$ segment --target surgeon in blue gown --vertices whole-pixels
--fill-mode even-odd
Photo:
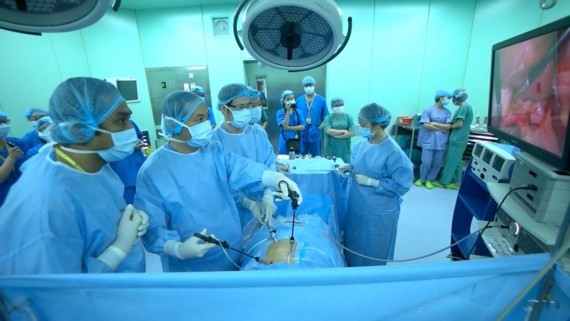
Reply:
[[[67,79],[56,88],[50,99],[50,113],[55,124],[50,134],[56,145],[48,144],[22,166],[22,176],[12,187],[4,204],[0,209],[0,275],[58,273],[135,272],[145,272],[144,248],[138,238],[144,234],[148,225],[148,218],[145,213],[125,204],[123,197],[123,184],[107,163],[126,157],[131,153],[137,140],[135,132],[129,121],[131,112],[122,96],[114,86],[100,79],[80,77]]]
[[[50,115],[48,111],[38,108],[33,108],[28,109],[25,116],[28,121],[32,124],[33,129],[26,133],[22,138],[26,145],[26,149],[30,149],[38,145],[43,143],[42,142],[39,136],[38,127],[38,122],[40,118]]]
[[[362,108],[359,113],[360,132],[364,139],[357,143],[352,150],[352,163],[342,166],[338,169],[343,172],[349,169],[352,171],[348,199],[347,220],[345,230],[345,247],[351,251],[380,260],[368,259],[345,250],[345,256],[348,266],[359,266],[386,265],[385,260],[393,259],[400,208],[402,197],[411,187],[413,178],[413,166],[411,162],[395,141],[385,132],[385,128],[390,124],[391,116],[388,110],[375,103],[370,103]]]
[[[250,103],[252,99],[259,97],[259,92],[242,84],[230,84],[223,87],[218,94],[218,108],[222,112],[225,121],[213,131],[212,141],[220,142],[226,150],[264,165],[274,171],[276,157],[266,131],[259,125],[252,121],[252,109],[260,111],[261,107],[252,107]],[[242,192],[234,195],[240,216],[240,222],[245,226],[252,216],[267,225],[277,208],[273,202],[272,189],[266,187],[262,197],[253,198],[243,196]]]
[[[206,96],[206,92],[204,88],[200,86],[194,86],[189,90],[196,94],[202,98],[206,99],[205,96]],[[216,121],[215,116],[211,107],[208,107],[208,117],[210,121],[212,128],[215,128],[217,124]]]
[[[26,159],[27,159],[37,154],[42,147],[46,144],[52,142],[51,135],[51,128],[54,126],[52,118],[49,116],[44,116],[37,121],[37,134],[39,139],[39,143],[33,147],[29,149],[26,153]]]
[[[149,230],[143,239],[146,249],[161,256],[163,272],[236,270],[240,262],[240,255],[234,251],[228,250],[226,254],[221,248],[209,243],[205,243],[195,237],[193,233],[209,234],[228,243],[237,250],[242,248],[242,240],[240,222],[232,191],[242,191],[247,197],[262,193],[265,187],[274,187],[278,196],[288,200],[289,189],[301,194],[296,184],[282,174],[271,171],[264,165],[226,151],[219,142],[211,142],[212,130],[208,117],[207,107],[202,98],[192,92],[176,91],[165,97],[161,105],[162,119],[162,134],[169,142],[149,156],[139,172],[137,180],[137,192],[135,196],[135,205],[149,214],[150,222]]]

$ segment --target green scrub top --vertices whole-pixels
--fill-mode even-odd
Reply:
[[[450,143],[455,144],[467,144],[469,136],[470,130],[471,125],[473,121],[473,114],[472,107],[467,103],[465,103],[457,109],[452,118],[452,123],[455,123],[457,120],[462,119],[464,124],[460,128],[456,128],[452,129],[449,140]]]
[[[261,126],[264,122],[268,121],[268,116],[265,110],[265,108],[264,110],[262,106],[262,112],[261,119],[260,119],[259,123]]]
[[[350,115],[343,113],[338,116],[334,113],[328,115],[323,122],[324,146],[324,156],[333,156],[340,157],[346,163],[351,163],[351,138],[335,138],[327,134],[327,129],[348,130],[353,133],[354,123],[352,118]]]

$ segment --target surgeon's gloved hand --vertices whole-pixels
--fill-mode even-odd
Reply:
[[[128,253],[131,249],[138,237],[139,227],[143,221],[143,217],[141,215],[137,214],[135,209],[130,203],[125,209],[122,214],[119,224],[118,228],[117,237],[113,244],[126,253]]]
[[[289,163],[282,161],[276,159],[275,162],[276,170],[279,172],[286,173],[290,173],[291,171],[291,167]]]
[[[338,170],[341,175],[343,175],[352,170],[352,165],[350,164],[345,164],[340,166],[339,166],[337,170]]]
[[[298,204],[300,205],[302,202],[302,195],[300,190],[296,183],[284,175],[284,174],[271,171],[265,171],[262,176],[262,181],[264,186],[269,187],[273,187],[277,190],[273,194],[273,195],[284,200],[288,200],[291,198],[289,196],[290,192],[296,192],[298,195]]]
[[[277,206],[274,203],[272,193],[268,194],[270,195],[265,195],[262,199],[261,203],[264,210],[263,222],[261,222],[267,226],[268,227],[274,214],[277,210]]]
[[[263,216],[263,212],[261,206],[254,200],[252,200],[248,198],[244,198],[242,202],[242,205],[246,208],[250,210],[252,214],[257,220],[263,224],[265,220]]]
[[[139,236],[139,228],[143,220],[143,216],[137,213],[133,206],[129,203],[122,214],[119,223],[116,240],[97,258],[111,268],[111,270],[115,270],[131,250],[136,241]],[[146,219],[148,225],[148,216]],[[146,232],[146,227],[144,231]]]
[[[172,240],[169,241],[165,244],[164,249],[165,253],[183,260],[191,258],[200,258],[204,256],[210,249],[216,246],[216,244],[210,243],[205,243],[195,236],[192,236],[183,242],[179,242]],[[206,235],[206,227],[199,233],[205,235]]]
[[[147,231],[147,229],[149,225],[149,220],[148,216],[144,211],[140,210],[134,209],[135,214],[140,216],[141,220],[141,222],[138,228],[138,231],[137,236],[140,237],[144,235]]]
[[[380,181],[361,174],[356,174],[355,177],[357,182],[361,185],[367,186],[376,187],[379,185]]]

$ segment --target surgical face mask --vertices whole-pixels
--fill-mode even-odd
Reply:
[[[285,100],[285,105],[295,105],[296,103],[296,101],[294,100],[287,100],[286,102]]]
[[[101,132],[110,134],[114,144],[112,148],[98,152],[99,156],[107,162],[113,162],[121,160],[127,157],[133,153],[138,140],[135,128],[134,127],[129,129],[118,132],[113,132],[107,131],[99,128],[95,129]]]
[[[37,129],[38,121],[37,120],[35,121],[31,121],[31,124],[34,129]]]
[[[162,124],[163,132],[165,131],[165,120],[167,119],[172,121],[188,129],[191,135],[191,139],[187,141],[184,141],[174,138],[170,135],[161,134],[168,140],[177,142],[184,143],[191,147],[198,148],[208,145],[211,139],[212,135],[212,128],[209,120],[204,121],[198,124],[191,126],[189,126],[171,117],[163,116]]]
[[[362,137],[367,139],[372,137],[373,135],[370,128],[360,127],[359,126],[359,131]]]
[[[449,104],[450,100],[448,99],[444,99],[446,100],[441,101],[441,103],[443,106],[447,106]]]
[[[310,95],[314,93],[314,91],[315,87],[313,86],[307,86],[303,88],[305,89],[304,90],[307,95]]]
[[[236,128],[243,128],[247,125],[248,125],[251,120],[251,113],[249,108],[245,108],[238,111],[234,111],[228,108],[231,112],[233,116],[233,120],[229,122],[230,124]]]
[[[261,118],[262,114],[262,107],[258,106],[259,107],[255,107],[251,108],[251,118],[250,122],[255,123],[259,122]]]
[[[2,123],[4,124],[0,124],[0,138],[4,138],[4,137],[8,136],[8,135],[10,131],[10,125],[8,124]]]
[[[47,142],[51,142],[53,141],[51,137],[51,129],[47,129],[38,133],[38,137]]]
[[[62,146],[61,149],[75,153],[82,154],[90,154],[97,153],[104,160],[109,163],[121,160],[132,154],[138,141],[135,128],[134,127],[129,129],[118,132],[112,132],[98,128],[92,128],[95,130],[112,135],[111,136],[114,146],[109,149],[103,150],[80,150]]]
[[[200,123],[192,126],[182,125],[190,131],[191,136],[192,136],[190,140],[185,143],[192,147],[199,148],[208,145],[211,139],[212,135],[212,128],[210,123],[207,119],[206,121]]]
[[[333,109],[334,113],[338,114],[343,113],[344,110],[344,106],[337,106],[333,107]]]

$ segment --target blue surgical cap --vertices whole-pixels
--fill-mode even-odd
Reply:
[[[317,83],[316,82],[315,79],[311,76],[307,76],[303,78],[302,83],[303,86],[311,84],[313,85]]]
[[[437,100],[441,97],[450,97],[452,96],[451,93],[446,90],[439,89],[441,90],[437,90],[435,96],[435,100]]]
[[[6,114],[2,112],[0,112],[0,119],[7,119],[8,118]]]
[[[282,92],[281,99],[284,100],[285,100],[285,97],[290,95],[294,96],[294,92],[291,90],[286,90]]]
[[[344,105],[344,102],[342,98],[340,98],[336,97],[338,98],[333,98],[330,103],[331,107],[333,107],[335,105]]]
[[[53,121],[51,117],[49,116],[45,116],[37,120],[37,129],[40,131],[42,131],[50,125],[53,124]]]
[[[453,93],[453,98],[458,102],[463,102],[468,98],[468,94],[466,93],[465,89],[455,89]]]
[[[25,116],[27,120],[30,120],[32,116],[47,116],[48,114],[49,113],[45,110],[38,108],[29,108],[26,113]]]
[[[253,89],[255,90],[250,91],[250,99],[254,99],[257,98],[261,100],[261,92],[257,90]]]
[[[370,122],[374,123],[378,123],[381,127],[386,128],[390,123],[391,119],[391,115],[389,111],[376,103],[371,103],[362,107],[359,113],[359,117]]]
[[[190,91],[200,96],[204,96],[206,93],[204,88],[200,86],[196,86],[192,88],[191,89]]]
[[[249,100],[250,94],[248,89],[245,85],[237,83],[229,84],[221,88],[218,94],[218,109],[222,105],[228,105],[232,101],[237,98],[242,97],[247,97]]]
[[[115,86],[100,79],[85,77],[78,77],[69,79],[57,86],[50,99],[49,106],[49,113],[56,125],[52,130],[52,137],[55,142],[66,144],[81,144],[89,142],[93,137],[95,133],[93,127],[97,128],[102,123],[125,101]]]
[[[163,116],[169,117],[174,119],[181,123],[185,123],[189,119],[193,112],[197,109],[199,105],[204,103],[204,99],[196,94],[191,92],[180,90],[171,93],[165,97],[161,104],[161,112]],[[180,134],[182,130],[182,125],[171,120],[163,117],[162,124],[162,128],[163,134],[170,136]]]

